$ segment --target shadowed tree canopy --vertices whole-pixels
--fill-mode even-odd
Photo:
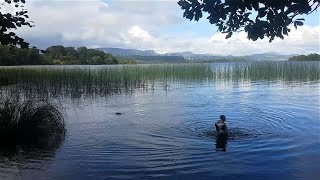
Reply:
[[[27,48],[29,47],[29,43],[25,42],[25,40],[17,35],[13,30],[15,30],[20,27],[25,26],[33,27],[32,21],[27,21],[28,17],[27,13],[29,12],[24,9],[23,3],[24,5],[25,1],[25,0],[4,0],[0,1],[0,44],[5,45],[15,46],[19,46],[22,48]],[[3,12],[5,11],[4,7],[6,6],[10,6],[10,5],[14,7],[15,11],[14,13],[12,12]]]
[[[218,31],[227,34],[225,38],[230,38],[234,32],[245,31],[248,38],[254,41],[258,39],[258,38],[263,39],[265,36],[269,38],[269,42],[273,41],[275,37],[284,38],[284,35],[288,35],[290,31],[289,25],[293,24],[296,29],[298,25],[302,27],[304,19],[297,17],[300,15],[308,15],[317,9],[320,4],[320,0],[180,0],[178,3],[184,11],[183,16],[188,19],[197,21],[205,15],[203,14],[208,14],[207,18],[211,24],[218,26]]]

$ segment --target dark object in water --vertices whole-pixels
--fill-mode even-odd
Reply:
[[[217,150],[226,151],[227,144],[228,134],[226,133],[224,134],[217,134],[216,144],[216,148]]]
[[[216,148],[219,150],[226,151],[226,146],[228,137],[228,133],[227,126],[225,122],[226,121],[226,117],[223,115],[221,115],[219,120],[215,123],[216,133],[217,131]]]
[[[227,130],[227,126],[225,125],[219,125],[221,126],[214,125],[216,126],[216,130],[218,135],[227,135],[228,134]]]
[[[221,115],[220,117],[220,121],[219,119],[215,124],[215,126],[217,133],[218,134],[227,135],[227,126],[225,122],[226,121],[226,117],[223,115]]]
[[[118,112],[116,112],[115,115],[122,115],[122,113]]]
[[[228,132],[226,131],[218,131],[217,134],[217,136],[221,136],[228,137]]]

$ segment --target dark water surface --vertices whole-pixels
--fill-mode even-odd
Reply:
[[[211,179],[215,178],[240,179],[318,179],[320,175],[320,104],[319,83],[290,84],[279,82],[274,83],[240,84],[239,85],[223,84],[172,85],[166,88],[157,87],[152,91],[139,91],[128,94],[121,94],[109,96],[105,98],[87,99],[62,102],[66,108],[67,135],[64,142],[58,149],[50,150],[23,152],[18,152],[11,157],[0,156],[0,179],[159,179]],[[226,115],[231,137],[226,142],[217,142],[212,126],[221,113]],[[123,114],[115,115],[116,111]]]

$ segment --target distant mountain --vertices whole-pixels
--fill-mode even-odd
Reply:
[[[134,56],[130,56],[134,59],[139,63],[139,62],[142,63],[186,63],[188,62],[184,57],[180,56],[148,56],[140,56],[136,55]]]
[[[227,56],[215,54],[197,54],[189,51],[181,52],[172,52],[163,54],[157,53],[153,50],[141,50],[133,49],[111,48],[96,48],[99,50],[109,53],[113,54],[115,56],[124,56],[133,58],[140,62],[145,63],[159,63],[163,62],[167,63],[188,62],[210,62],[233,61],[261,61],[265,60],[270,61],[285,61],[289,58],[297,54],[289,55],[284,55],[279,53],[273,52],[262,53],[243,56],[230,56],[232,55]]]
[[[184,51],[186,52],[181,52],[167,53],[163,54],[164,56],[168,55],[169,56],[176,56],[189,57],[193,57],[195,54],[189,51]]]
[[[268,53],[255,54],[244,56],[242,56],[240,57],[249,61],[261,61],[266,60],[271,61],[269,60],[274,61],[284,61],[288,60],[289,57],[295,56],[294,54],[292,55],[284,55],[279,53],[271,52],[266,52]]]
[[[97,50],[100,50],[105,52],[106,53],[110,53],[116,56],[132,56],[136,55],[145,56],[155,56],[160,55],[155,52],[156,51],[151,50],[147,50],[143,51],[144,50],[130,49],[113,48],[97,48]]]
[[[209,54],[196,54],[192,52],[188,51],[184,51],[186,52],[181,52],[167,53],[163,55],[177,56],[181,56],[187,59],[192,60],[202,60],[217,59],[225,57],[221,55]]]

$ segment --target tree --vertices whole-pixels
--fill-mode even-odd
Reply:
[[[38,49],[34,48],[24,49],[2,45],[0,45],[0,66],[19,65],[29,65],[44,64],[48,64],[49,62],[45,59],[43,55],[40,54]]]
[[[91,57],[88,61],[89,61],[89,64],[98,65],[104,64],[104,63],[103,59],[99,56],[95,56]]]
[[[34,26],[32,21],[27,21],[28,17],[29,18],[27,14],[28,12],[29,11],[25,10],[23,5],[25,2],[25,0],[4,0],[4,3],[0,3],[0,11],[1,9],[0,16],[0,44],[4,45],[17,46],[17,45],[21,47],[22,48],[27,48],[29,47],[29,43],[25,42],[24,39],[23,39],[16,35],[17,34],[11,31],[14,30],[18,28],[18,27],[27,26],[32,27]],[[2,12],[2,10],[6,4],[13,4],[16,10],[17,11],[13,14]]]
[[[49,57],[55,59],[57,59],[62,56],[66,56],[66,51],[64,47],[60,45],[56,46],[53,46],[49,47],[45,50],[45,54]]]
[[[119,63],[117,59],[111,54],[109,53],[105,53],[104,58],[104,59],[105,64],[118,64]]]
[[[75,49],[74,47],[66,47],[64,49],[67,57],[68,56],[73,56],[78,58],[79,54],[78,53]]]
[[[79,47],[78,46],[77,51],[79,55],[79,57],[81,64],[87,64],[87,58],[86,60],[87,54],[87,50],[89,50],[85,47]]]
[[[44,51],[43,62],[49,64],[92,64],[96,65],[109,64],[118,64],[118,62],[117,58],[112,55],[113,54],[105,53],[102,51],[94,49],[88,49],[85,47],[79,47],[76,49],[73,47],[65,47],[61,45],[57,45],[59,46],[53,46],[49,47]]]
[[[248,38],[254,41],[258,39],[258,38],[263,39],[265,36],[269,38],[269,42],[273,41],[275,37],[284,38],[284,35],[288,35],[290,31],[289,25],[293,24],[296,29],[298,25],[302,27],[304,19],[297,17],[300,15],[306,15],[311,13],[317,9],[320,5],[320,0],[179,0],[178,4],[180,5],[182,10],[184,10],[183,16],[188,19],[198,21],[205,13],[209,14],[207,18],[211,24],[218,26],[218,31],[227,34],[225,38],[230,38],[234,32],[245,31]]]

